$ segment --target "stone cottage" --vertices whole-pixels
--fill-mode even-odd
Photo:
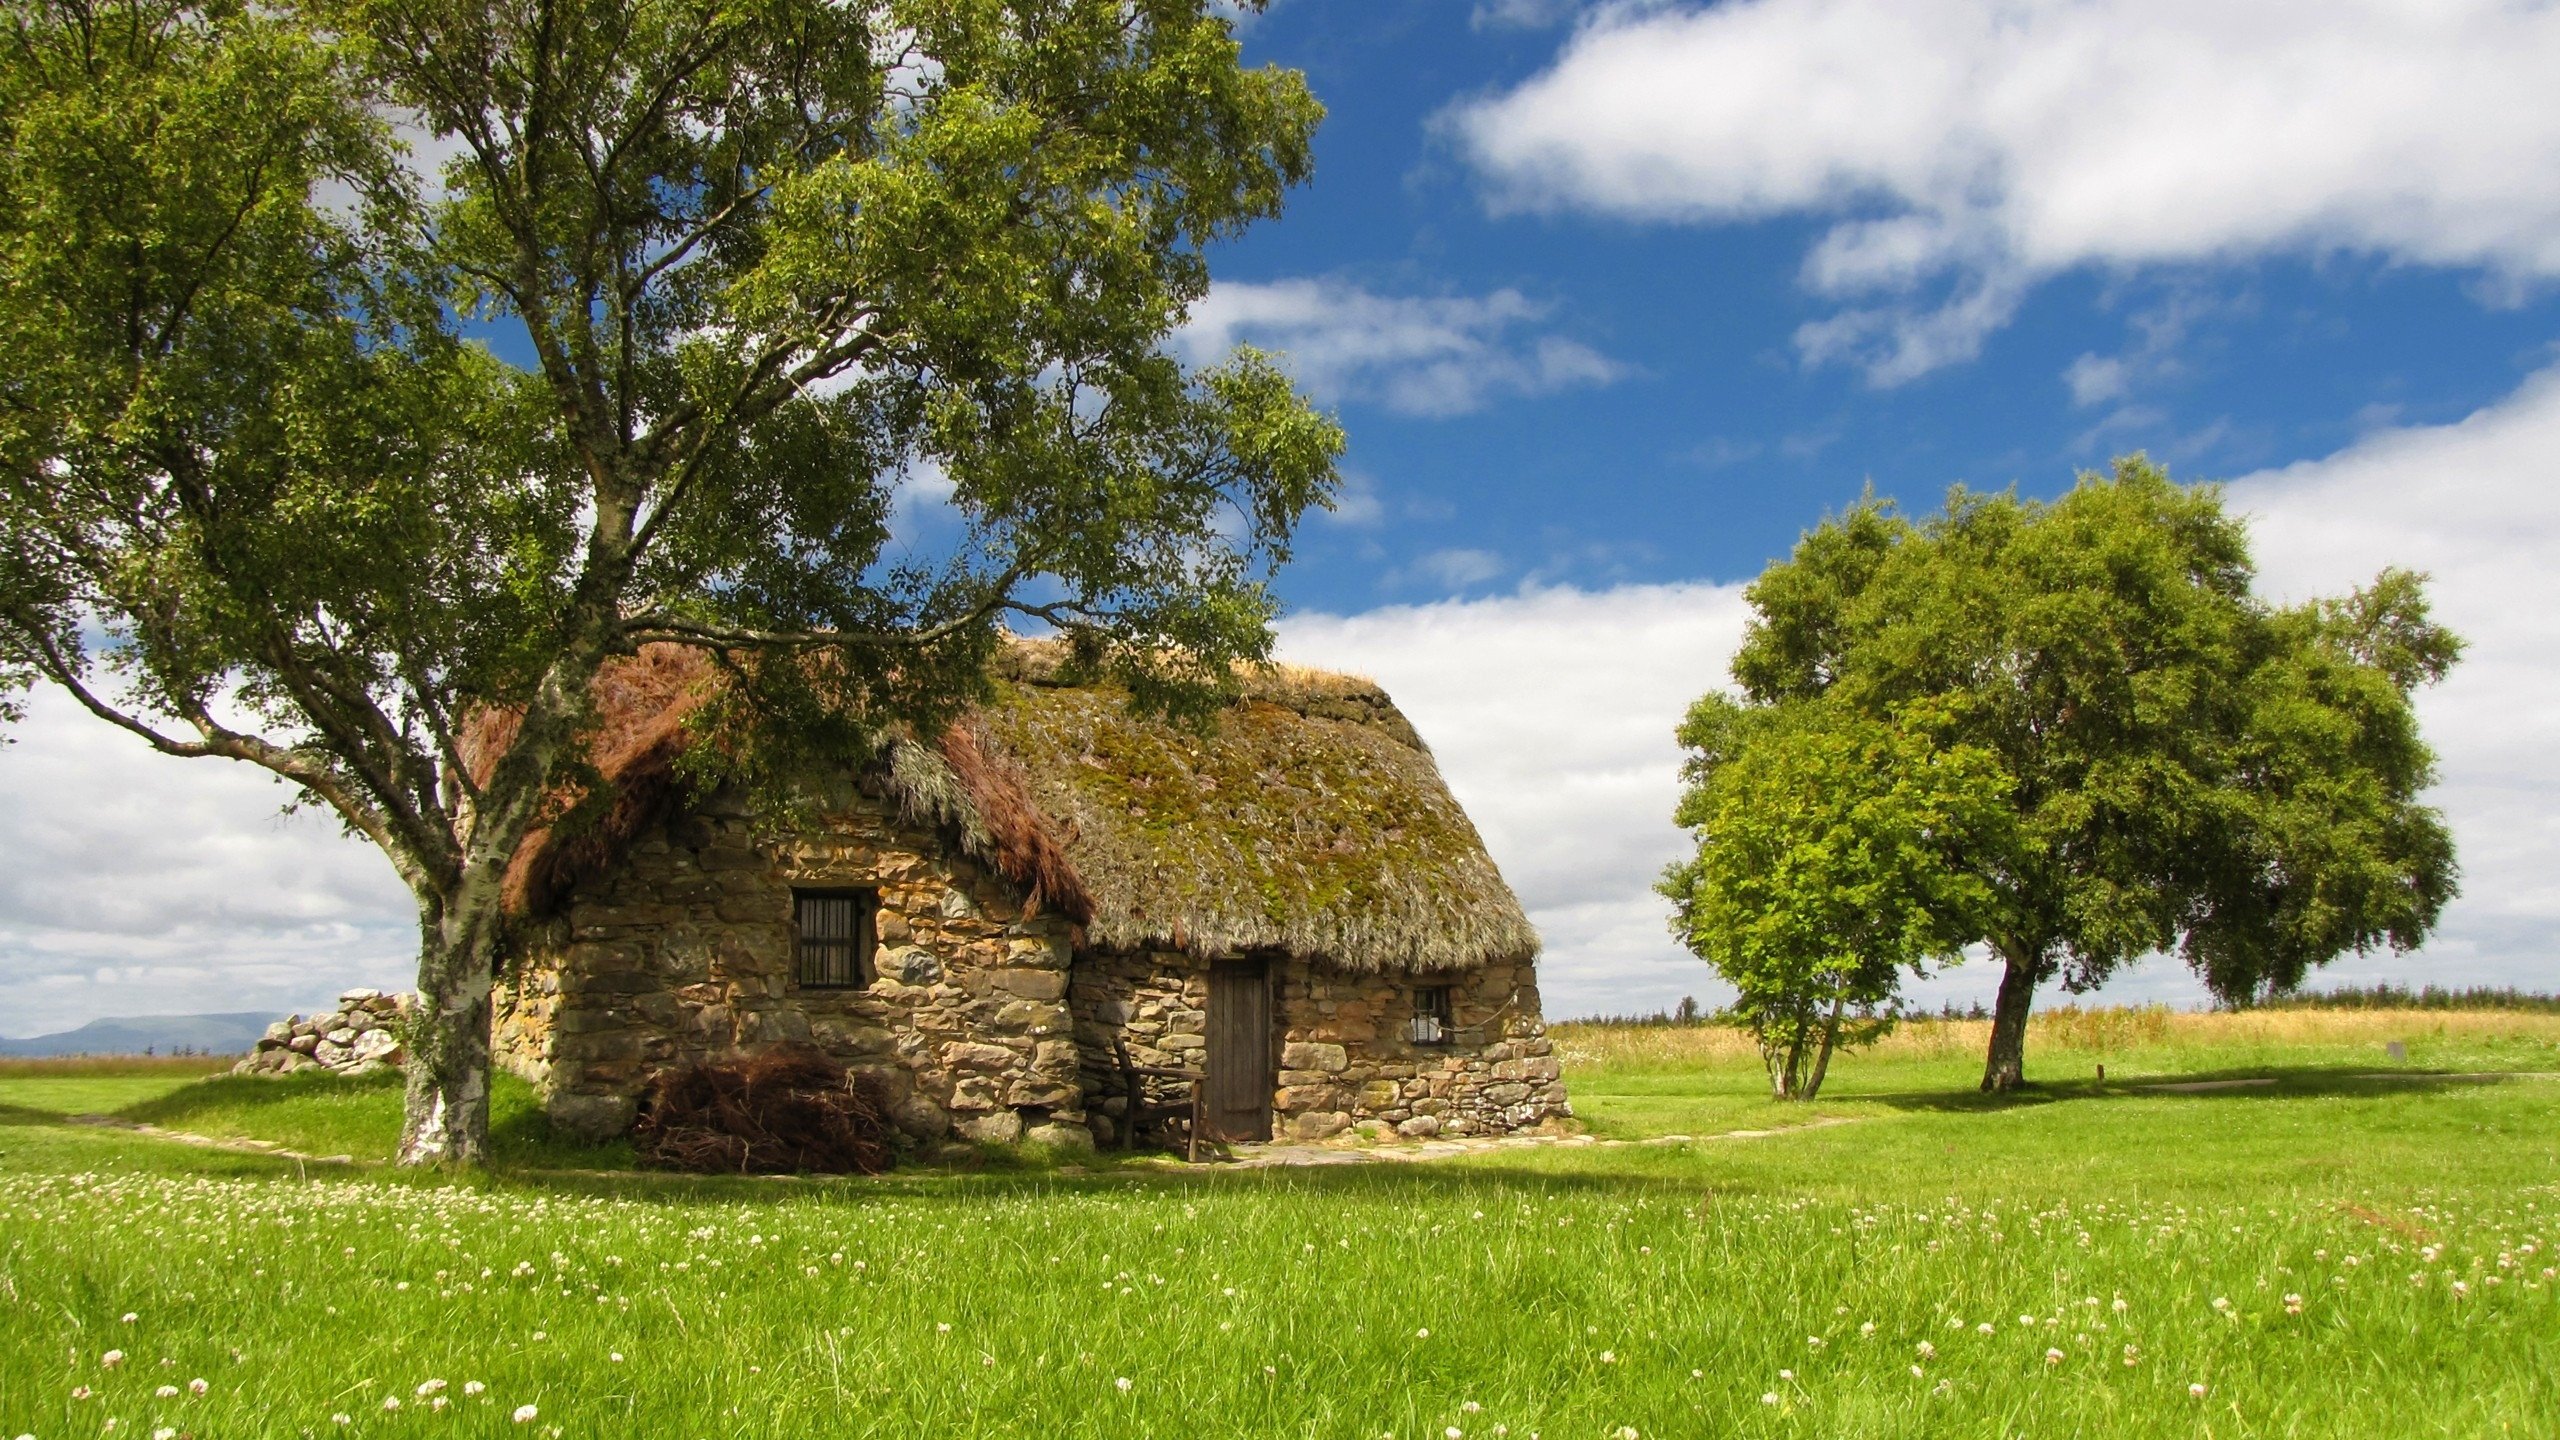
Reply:
[[[1570,1113],[1540,1015],[1534,932],[1413,728],[1373,682],[1286,667],[1260,673],[1207,733],[1135,715],[1117,690],[1066,681],[1056,647],[1019,641],[1009,650],[992,698],[932,741],[898,740],[865,772],[810,781],[805,819],[774,823],[729,794],[685,795],[672,770],[708,672],[687,651],[657,646],[600,678],[596,770],[616,782],[610,813],[576,832],[536,835],[508,878],[523,941],[497,996],[499,1062],[537,1082],[556,1121],[589,1135],[622,1130],[655,1071],[785,1043],[808,1042],[887,1083],[899,1127],[919,1139],[1112,1143],[1128,1123],[1131,1066],[1203,1074],[1211,1124],[1227,1140],[1322,1139],[1354,1127],[1411,1135],[1504,1133]]]

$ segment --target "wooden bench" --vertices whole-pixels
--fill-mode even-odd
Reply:
[[[1133,1063],[1124,1041],[1114,1038],[1113,1047],[1124,1082],[1128,1107],[1120,1137],[1120,1149],[1135,1149],[1140,1131],[1152,1123],[1178,1124],[1183,1134],[1183,1153],[1187,1163],[1197,1163],[1205,1150],[1213,1150],[1224,1158],[1231,1158],[1225,1142],[1207,1121],[1206,1072],[1180,1067],[1140,1066]],[[1151,1079],[1178,1082],[1177,1098],[1159,1099],[1150,1096],[1145,1082]]]

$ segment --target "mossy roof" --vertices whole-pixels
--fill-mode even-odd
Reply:
[[[997,699],[964,722],[985,755],[1009,764],[1075,868],[1090,902],[1088,940],[1110,949],[1170,945],[1204,955],[1279,950],[1362,970],[1442,971],[1534,956],[1538,937],[1418,735],[1377,684],[1353,677],[1283,667],[1257,675],[1206,732],[1139,715],[1114,688],[1059,684],[1034,662],[999,684]]]
[[[1019,641],[1006,657],[992,699],[935,739],[893,742],[874,779],[912,821],[937,828],[1019,885],[1033,905],[1067,914],[1084,926],[1087,943],[1110,949],[1177,948],[1207,957],[1279,950],[1363,971],[1442,972],[1534,957],[1539,939],[1418,735],[1381,689],[1364,678],[1273,666],[1248,678],[1241,697],[1203,731],[1137,713],[1119,689],[1061,681],[1055,647]],[[593,758],[614,793],[601,816],[531,835],[507,877],[511,909],[547,912],[584,879],[615,863],[630,840],[682,802],[674,761],[689,737],[683,721],[719,678],[695,652],[654,645],[599,675]],[[477,766],[511,733],[511,716],[481,716],[468,747]]]

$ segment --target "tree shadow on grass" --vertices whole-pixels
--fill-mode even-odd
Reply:
[[[2293,1065],[2233,1067],[2101,1082],[2089,1078],[2037,1084],[1998,1094],[1964,1091],[1846,1092],[1825,1098],[1881,1104],[1897,1110],[1944,1113],[1994,1113],[2071,1102],[2142,1100],[2251,1101],[2337,1097],[2377,1097],[2445,1086],[2513,1084],[2533,1077],[2481,1072],[2452,1072],[2412,1069],[2384,1072],[2369,1062],[2345,1065]]]

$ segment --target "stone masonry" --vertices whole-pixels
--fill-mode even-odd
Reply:
[[[783,1042],[807,1042],[888,1085],[896,1124],[912,1138],[1083,1145],[1090,1139],[1068,1006],[1071,924],[1059,915],[1026,915],[1012,884],[896,818],[887,801],[851,791],[832,799],[823,825],[779,839],[759,829],[736,802],[718,796],[635,843],[611,873],[576,890],[498,994],[497,1041],[500,1061],[541,1085],[553,1122],[584,1135],[617,1134],[632,1122],[638,1093],[659,1069],[725,1059]],[[877,980],[863,989],[801,988],[794,975],[793,888],[877,887]]]
[[[400,1029],[417,1004],[415,995],[385,993],[368,987],[343,992],[334,1011],[308,1017],[298,1014],[270,1025],[251,1053],[232,1067],[237,1074],[281,1075],[314,1070],[352,1076],[380,1073],[403,1063],[407,1056]]]
[[[1377,975],[1282,956],[1273,963],[1278,1082],[1273,1114],[1275,1139],[1321,1140],[1356,1129],[1368,1137],[1506,1134],[1572,1114],[1543,1023],[1532,965],[1497,965],[1446,976]],[[1127,1106],[1111,1043],[1119,1035],[1133,1064],[1206,1070],[1208,964],[1180,952],[1088,952],[1077,957],[1071,997],[1093,1127],[1105,1144],[1115,1139]],[[1452,1031],[1446,1044],[1416,1044],[1406,1037],[1415,988],[1425,984],[1450,987]]]

